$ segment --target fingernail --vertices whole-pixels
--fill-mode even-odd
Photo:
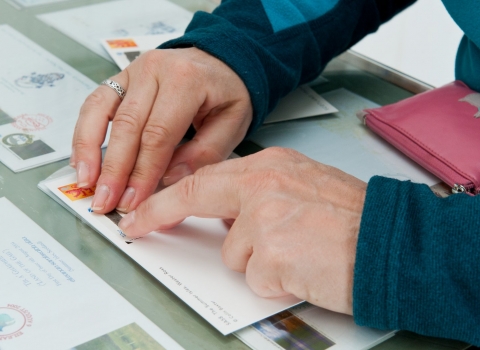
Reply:
[[[119,203],[116,209],[119,211],[123,212],[127,212],[131,203],[133,200],[135,196],[136,190],[132,187],[128,187],[125,191],[119,202]]]
[[[126,215],[125,215],[119,223],[118,225],[121,230],[125,233],[126,233],[126,230],[134,223],[135,219],[135,211],[133,211]]]
[[[92,204],[92,208],[94,211],[98,210],[102,210],[105,206],[110,193],[110,188],[106,185],[101,185],[95,189],[95,195]]]
[[[180,163],[166,172],[162,179],[164,186],[169,186],[177,182],[183,178],[187,176],[192,174],[192,172],[189,166],[185,163]]]
[[[77,164],[76,168],[77,176],[77,186],[80,187],[84,187],[88,185],[89,181],[89,168],[87,164],[80,160]]]
[[[75,163],[74,154],[75,149],[73,148],[72,147],[71,158],[70,156],[70,161],[69,165],[72,167],[75,167]]]

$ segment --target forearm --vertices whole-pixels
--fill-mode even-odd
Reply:
[[[358,243],[354,282],[354,317],[358,324],[384,329],[404,329],[427,335],[461,340],[480,345],[480,266],[478,259],[480,248],[480,196],[472,197],[465,194],[454,195],[444,199],[437,198],[427,186],[383,178],[375,177],[369,183]]]
[[[251,130],[262,124],[265,117],[276,105],[279,99],[298,86],[318,76],[330,60],[353,45],[366,35],[376,30],[381,24],[415,1],[413,0],[335,0],[328,1],[310,0],[301,2],[301,8],[298,1],[284,0],[226,0],[211,14],[200,12],[195,15],[184,36],[164,44],[160,48],[196,46],[227,63],[244,81],[250,94],[254,111],[254,117]]]

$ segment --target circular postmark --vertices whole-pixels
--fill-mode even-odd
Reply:
[[[14,118],[16,120],[12,124],[14,127],[23,131],[38,131],[46,129],[48,125],[53,122],[52,118],[46,115],[42,114],[23,114]]]
[[[18,337],[24,334],[25,329],[32,326],[33,318],[30,312],[26,309],[18,305],[10,304],[6,306],[0,306],[0,341],[10,340]]]
[[[21,146],[25,145],[30,144],[33,142],[34,137],[31,135],[20,133],[13,133],[15,134],[10,134],[3,137],[2,140],[3,143],[8,146]]]

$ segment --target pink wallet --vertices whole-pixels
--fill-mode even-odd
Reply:
[[[426,169],[438,177],[451,187],[454,194],[463,192],[473,195],[480,193],[480,94],[470,89],[462,81],[455,81],[442,87],[431,90],[393,104],[377,108],[360,111],[356,114],[369,128]]]

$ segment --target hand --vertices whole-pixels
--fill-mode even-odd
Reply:
[[[252,119],[252,108],[248,91],[239,77],[225,64],[211,55],[195,48],[167,50],[153,50],[142,55],[119,74],[111,78],[128,91],[123,102],[110,87],[101,85],[87,98],[81,109],[74,135],[71,165],[76,167],[78,186],[84,187],[98,186],[92,204],[92,209],[100,213],[106,213],[117,207],[120,211],[128,212],[153,193],[163,176],[164,185],[169,185],[205,165],[215,163],[227,158],[244,137]],[[101,167],[101,146],[105,137],[109,121],[113,121],[109,145]],[[192,122],[197,131],[193,139],[180,147],[176,148]]]
[[[129,237],[138,237],[157,229],[163,230],[171,228],[189,216],[235,219],[224,242],[222,253],[224,263],[233,270],[246,273],[246,281],[255,293],[264,297],[276,297],[292,294],[313,304],[339,312],[352,314],[353,269],[355,260],[357,239],[366,190],[365,183],[335,168],[318,163],[292,150],[272,148],[248,157],[227,161],[200,169],[194,174],[150,197],[134,211],[124,217],[119,226]]]

